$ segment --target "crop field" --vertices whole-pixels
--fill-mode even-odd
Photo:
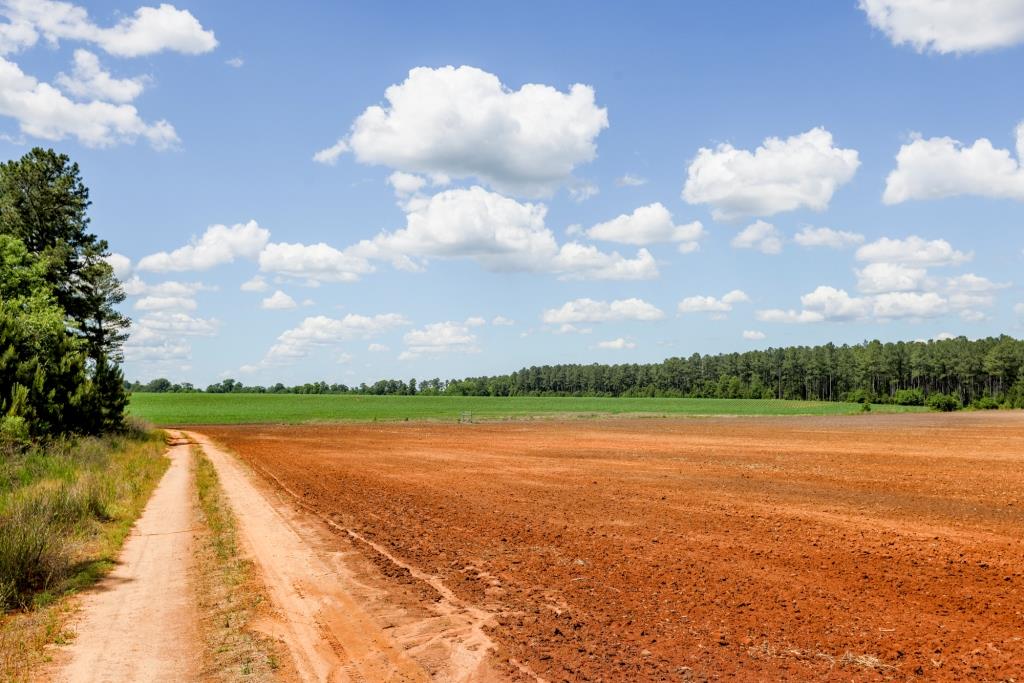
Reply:
[[[515,421],[462,424],[432,422],[204,427],[202,431],[246,460],[282,498],[323,523],[318,543],[359,569],[354,584],[377,592],[362,607],[429,671],[428,625],[438,621],[438,606],[456,600],[475,616],[493,644],[489,661],[501,679],[590,680],[1014,680],[1024,661],[1024,452],[1024,415],[1019,410],[949,414],[718,418],[675,420],[628,419]],[[552,401],[526,402],[522,410],[552,409]],[[451,401],[451,411],[485,402]],[[694,411],[707,410],[708,403],[680,402]],[[334,405],[385,405],[346,399]],[[454,596],[441,600],[439,586]]]
[[[158,425],[249,424],[261,423],[288,424],[311,422],[431,420],[454,421],[467,414],[476,419],[524,418],[528,417],[624,415],[659,416],[696,416],[843,415],[861,413],[860,404],[828,402],[768,400],[664,398],[600,398],[415,396],[319,395],[275,394],[136,393],[131,396],[130,413]],[[872,410],[880,412],[910,412],[924,409],[887,405],[875,405]]]

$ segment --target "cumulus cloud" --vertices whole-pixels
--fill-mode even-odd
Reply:
[[[601,341],[596,344],[596,348],[604,350],[627,350],[636,348],[636,343],[620,337],[612,340]]]
[[[566,93],[542,84],[527,84],[513,91],[492,74],[470,66],[434,68],[420,67],[411,69],[405,81],[385,89],[386,104],[370,106],[354,121],[349,132],[323,160],[330,161],[350,148],[360,162],[387,166],[404,171],[429,175],[439,174],[454,178],[473,178],[502,191],[531,196],[545,196],[569,178],[574,168],[595,158],[597,136],[608,124],[606,110],[597,106],[592,86],[573,84]]]
[[[118,79],[103,69],[96,55],[84,49],[77,49],[74,53],[73,69],[71,75],[61,72],[56,78],[56,82],[66,93],[82,99],[97,99],[120,103],[130,102],[142,94],[147,81],[145,77]]]
[[[859,5],[873,26],[885,33],[895,45],[908,44],[919,52],[931,51],[938,53],[970,53],[1005,47],[1024,42],[1024,5],[1018,0],[975,0],[967,2],[924,0],[860,0]]]
[[[382,352],[386,352],[390,350],[388,346],[382,344],[376,343],[372,343],[367,346],[369,352],[379,353]]]
[[[399,171],[394,171],[388,178],[388,182],[393,188],[396,194],[400,197],[407,197],[417,193],[428,183],[427,179],[419,175],[407,173]]]
[[[1019,316],[1024,316],[1024,302],[1014,305],[1014,312]]]
[[[681,226],[674,224],[672,214],[660,202],[639,207],[629,214],[623,214],[609,221],[596,224],[585,232],[588,236],[595,239],[634,245],[645,245],[661,242],[677,242],[681,251],[687,253],[699,249],[699,240],[707,235],[702,224],[699,220]]]
[[[352,249],[339,250],[323,243],[308,245],[297,243],[269,243],[259,254],[259,266],[261,271],[303,280],[311,283],[324,282],[353,282],[358,280],[361,275],[373,272],[375,268],[363,257],[354,253]]]
[[[697,312],[726,313],[733,309],[734,304],[749,301],[748,295],[741,290],[736,289],[729,292],[720,298],[712,296],[695,296],[687,297],[680,301],[677,307],[678,313],[693,313]]]
[[[654,321],[664,318],[664,313],[654,305],[637,298],[609,301],[594,300],[589,298],[581,298],[567,302],[559,308],[545,310],[542,315],[543,322],[550,324],[567,324],[591,322],[606,322],[632,320],[639,321]]]
[[[270,296],[265,298],[261,301],[260,308],[268,310],[283,310],[295,308],[298,305],[292,297],[281,290],[277,290]]]
[[[917,236],[911,236],[905,239],[882,238],[859,248],[855,254],[858,261],[896,263],[908,265],[931,266],[957,265],[968,261],[973,257],[973,253],[965,253],[954,249],[950,243],[943,239],[927,240]]]
[[[112,268],[115,276],[120,280],[125,281],[131,276],[133,268],[132,267],[131,259],[119,253],[112,253],[103,258]]]
[[[494,326],[511,326],[515,325],[515,321],[500,315],[493,317],[491,324]]]
[[[187,360],[191,357],[191,346],[186,338],[198,336],[211,336],[217,333],[219,325],[218,320],[198,318],[182,312],[159,311],[150,313],[132,322],[129,332],[129,337],[124,346],[125,358],[130,361],[144,363],[158,363]]]
[[[201,237],[192,239],[190,243],[171,252],[160,252],[147,256],[140,260],[138,266],[139,270],[160,272],[175,271],[204,270],[242,258],[252,260],[256,259],[269,240],[270,232],[252,220],[247,223],[230,226],[222,225],[211,225]]]
[[[371,240],[366,240],[350,248],[352,255],[375,259],[444,258],[469,258],[493,272],[550,272],[567,279],[605,279],[614,280],[651,279],[659,274],[653,256],[645,249],[640,249],[634,258],[624,257],[617,252],[605,253],[591,245],[569,242],[559,245],[553,233],[545,224],[547,209],[543,204],[523,203],[474,185],[470,188],[447,190],[429,197],[414,198],[406,206],[406,227],[392,232],[383,232]]]
[[[240,290],[250,292],[261,292],[266,290],[269,286],[265,279],[261,276],[258,275],[244,282],[240,286]]]
[[[757,319],[763,322],[780,323],[812,323],[824,321],[824,316],[820,313],[804,310],[800,311],[779,309],[758,310],[755,315]]]
[[[766,337],[765,333],[757,330],[744,330],[742,333],[742,337],[747,340],[754,341],[759,341],[765,339]]]
[[[852,296],[844,290],[828,286],[819,286],[813,291],[801,297],[802,311],[775,309],[757,311],[757,319],[767,322],[794,323],[811,323],[829,321],[845,321],[873,319],[882,320],[931,318],[947,314],[953,307],[950,301],[936,292],[890,292],[862,297]]]
[[[742,248],[755,249],[763,253],[774,255],[782,252],[782,238],[774,225],[758,219],[734,237],[731,241],[731,245],[736,248]]]
[[[168,149],[179,141],[173,125],[163,120],[152,123],[144,122],[135,107],[129,104],[117,104],[106,101],[75,102],[51,85],[24,73],[17,64],[0,57],[0,115],[16,119],[23,134],[53,141],[62,140],[69,136],[75,137],[84,145],[91,147],[105,147],[120,143],[131,143],[141,138],[147,140],[154,149]]]
[[[409,321],[402,315],[390,313],[371,316],[349,314],[339,319],[322,316],[307,317],[297,326],[282,333],[257,367],[288,362],[307,356],[313,349],[326,347],[333,348],[343,341],[372,338],[402,326],[409,325]]]
[[[819,127],[785,139],[769,137],[753,153],[723,142],[714,149],[701,148],[690,165],[682,196],[690,204],[709,204],[716,220],[731,220],[747,216],[766,216],[802,208],[821,211],[827,208],[836,189],[851,180],[860,164],[857,150],[834,147],[831,132]]]
[[[836,230],[826,227],[815,228],[811,226],[806,226],[794,236],[794,241],[798,244],[805,247],[826,247],[836,249],[854,246],[864,242],[865,238],[862,234],[846,231]]]
[[[406,348],[399,356],[399,360],[410,360],[425,356],[431,356],[446,353],[475,353],[479,352],[476,335],[470,331],[469,326],[464,323],[447,321],[429,324],[422,328],[409,331],[403,337]]]
[[[862,292],[870,294],[894,291],[911,291],[920,289],[927,280],[927,272],[926,268],[908,266],[898,263],[876,262],[855,271],[858,279],[858,289]]]
[[[179,296],[145,296],[136,301],[134,305],[135,309],[143,311],[154,311],[177,310],[181,311],[194,310],[197,306],[195,299],[189,297]]]
[[[1010,150],[997,148],[986,138],[979,139],[969,146],[949,137],[923,138],[916,134],[909,144],[902,145],[896,157],[896,168],[888,175],[882,201],[888,204],[895,204],[910,200],[933,199],[963,195],[973,195],[1024,201],[1024,121],[1016,127],[1016,159]]]
[[[93,43],[111,55],[122,57],[135,57],[170,51],[193,55],[209,52],[217,46],[217,41],[212,31],[203,28],[199,21],[189,12],[164,3],[156,7],[139,7],[132,16],[126,17],[112,27],[100,27],[90,19],[85,9],[71,3],[54,0],[6,0],[0,7],[0,15],[5,16],[19,32],[16,48],[33,46],[40,35],[48,42],[55,45],[61,40],[68,40]]]
[[[820,314],[825,320],[856,320],[864,317],[870,312],[870,302],[866,299],[858,297],[852,297],[844,290],[826,286],[819,286],[814,291],[800,297],[804,310]]]

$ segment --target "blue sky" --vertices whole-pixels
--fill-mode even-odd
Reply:
[[[0,144],[11,158],[35,145],[52,146],[79,161],[93,197],[93,229],[108,240],[131,295],[124,306],[135,322],[125,361],[128,378],[168,377],[204,385],[226,375],[251,383],[466,376],[553,362],[630,362],[794,344],[1022,334],[1024,243],[1024,97],[1024,1],[986,0],[967,12],[919,0],[645,3],[641,8],[587,3],[452,3],[391,7],[378,3],[311,3],[289,13],[278,3],[179,2],[173,6],[10,0],[0,3]]]

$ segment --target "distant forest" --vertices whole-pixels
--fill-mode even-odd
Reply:
[[[405,395],[671,397],[785,399],[928,405],[945,410],[968,406],[983,408],[1011,407],[1024,408],[1024,342],[1005,335],[972,341],[964,337],[939,341],[883,343],[877,340],[854,345],[801,346],[704,356],[697,354],[650,364],[567,364],[526,367],[510,374],[447,380],[382,380],[356,387],[318,382],[299,385],[248,386],[231,379],[206,387],[206,393],[265,393]],[[175,384],[164,378],[126,385],[129,390],[141,392],[180,392],[201,391],[189,384]]]

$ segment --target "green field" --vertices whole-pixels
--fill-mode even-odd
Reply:
[[[774,415],[838,415],[860,413],[860,404],[801,401],[722,399],[513,397],[509,398],[442,396],[297,395],[293,394],[174,394],[134,393],[131,398],[129,413],[159,425],[274,423],[292,423],[338,421],[457,420],[467,412],[474,419],[489,419],[558,416],[642,415],[649,416]],[[882,412],[903,412],[923,409],[879,404],[872,409]]]

